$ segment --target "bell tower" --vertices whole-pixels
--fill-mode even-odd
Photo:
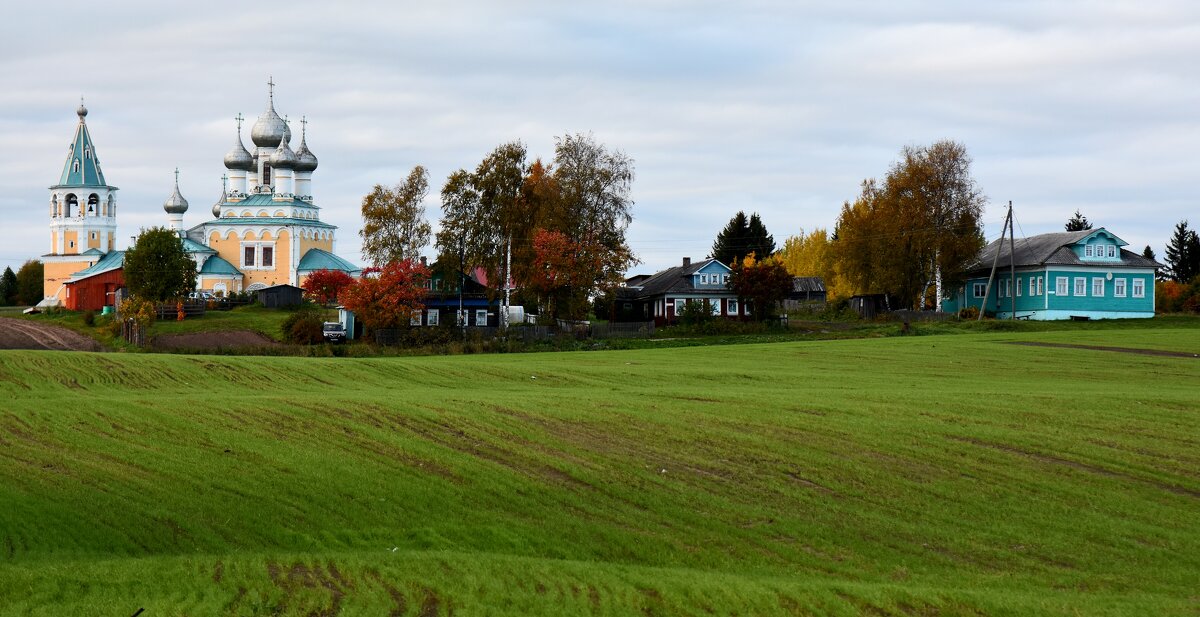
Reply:
[[[95,264],[101,256],[115,248],[116,230],[116,187],[106,184],[96,150],[86,123],[88,111],[82,102],[77,110],[78,123],[58,182],[49,188],[50,252],[42,257],[45,265],[44,293],[48,298],[62,293],[62,286],[73,273]]]

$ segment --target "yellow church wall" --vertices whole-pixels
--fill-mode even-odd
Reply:
[[[51,248],[49,253],[53,254],[57,252],[58,248],[58,242],[57,244],[58,236],[57,232],[51,232]]]
[[[93,232],[88,234],[87,245],[87,249],[94,248],[99,249],[101,245],[102,238],[101,237],[101,232]],[[92,234],[94,233],[95,237],[93,239]]]
[[[77,254],[87,249],[81,249],[78,242],[78,233],[75,231],[65,231],[64,235],[63,254]]]
[[[46,261],[44,265],[44,297],[57,296],[61,300],[63,296],[62,286],[74,273],[89,267],[93,263],[86,261],[71,261],[67,262],[55,261]]]
[[[330,239],[325,240],[305,238],[299,238],[299,244],[300,248],[299,253],[301,257],[309,250],[314,248],[332,252],[332,240]]]

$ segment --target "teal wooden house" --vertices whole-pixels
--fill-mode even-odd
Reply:
[[[1041,320],[1137,318],[1154,317],[1154,280],[1158,262],[1122,248],[1128,244],[1104,228],[1090,230],[1044,234],[1016,240],[1012,252],[1007,240],[998,240],[986,246],[968,270],[965,284],[952,291],[952,296],[943,300],[943,311],[954,312],[973,306],[1002,320],[1012,317],[1015,302],[1015,318]],[[996,275],[988,291],[988,279],[995,261]],[[1015,269],[1015,284],[1011,275]]]

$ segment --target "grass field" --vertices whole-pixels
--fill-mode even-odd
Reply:
[[[1006,344],[1031,340],[1200,353],[1200,328],[1014,332],[583,353],[364,359],[267,358],[0,351],[0,615],[170,615],[1197,615],[1200,608],[1200,359]]]

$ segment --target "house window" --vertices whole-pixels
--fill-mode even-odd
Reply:
[[[1092,280],[1092,296],[1097,297],[1104,297],[1104,278],[1100,277],[1094,277]]]
[[[728,299],[727,302],[727,307],[726,314],[731,315],[737,315],[738,311],[738,300],[734,299]]]
[[[1056,295],[1063,296],[1068,295],[1068,289],[1069,281],[1068,277],[1056,277]]]
[[[426,321],[427,325],[432,326],[437,326],[439,323],[439,313],[438,309],[430,309],[426,311]]]
[[[1145,283],[1144,279],[1137,278],[1132,280],[1132,297],[1137,298],[1145,298]]]
[[[1074,296],[1086,296],[1086,277],[1075,277],[1074,280]]]
[[[488,325],[488,313],[486,309],[482,309],[475,312],[475,325],[479,327],[484,327]]]
[[[986,285],[983,283],[977,283],[979,282],[973,284],[973,298],[983,298],[986,291]]]
[[[1017,297],[1021,297],[1022,293],[1022,288],[1021,281],[1018,277],[1018,279],[1016,279],[1016,295]]]
[[[410,319],[410,326],[421,326],[421,313],[418,311],[413,314]]]
[[[1113,245],[1111,245],[1107,247],[1107,257],[1111,258],[1116,257],[1116,247]]]
[[[707,301],[709,305],[712,315],[716,316],[720,315],[720,299],[715,299],[713,300]]]
[[[1037,295],[1041,296],[1045,294],[1044,281],[1044,277],[1040,276],[1037,279]]]
[[[700,280],[700,284],[707,285],[708,283],[708,275],[706,274],[701,274],[699,278]]]
[[[729,276],[730,275],[726,274],[722,276],[722,282],[723,284],[727,284],[729,280]]]
[[[1034,296],[1038,295],[1037,277],[1030,277],[1029,282],[1029,296]]]
[[[1126,297],[1126,279],[1122,278],[1115,278],[1114,281],[1114,297],[1122,298]]]
[[[1093,251],[1094,250],[1092,245],[1086,245],[1085,248],[1085,257],[1092,257],[1094,256]]]
[[[674,314],[677,316],[682,314],[685,301],[682,299],[675,299],[674,304]]]

